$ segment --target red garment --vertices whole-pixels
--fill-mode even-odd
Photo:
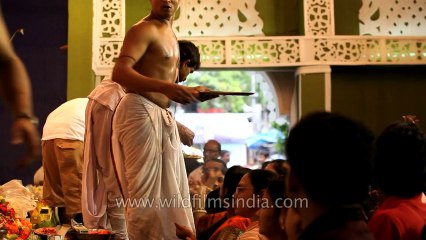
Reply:
[[[196,223],[196,228],[197,232],[202,232],[206,230],[222,219],[227,217],[227,213],[228,212],[225,211],[221,212],[213,214],[207,214],[203,216],[202,215]]]
[[[237,239],[239,235],[241,235],[247,228],[251,222],[250,219],[238,216],[233,216],[228,218],[219,226],[217,228],[214,232],[208,239],[211,240],[219,239],[223,240],[230,239]],[[210,227],[224,218],[226,218],[226,212],[219,213],[213,214],[208,214],[200,218],[197,223],[197,231],[201,232],[205,231]]]
[[[402,240],[421,240],[421,232],[426,223],[426,204],[421,202],[422,195],[420,194],[416,196],[408,199],[397,197],[389,197],[382,203],[369,222],[368,225],[376,240],[391,240],[395,239]]]

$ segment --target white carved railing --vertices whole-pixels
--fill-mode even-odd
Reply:
[[[125,0],[93,0],[93,7],[94,11],[93,20],[93,28],[92,35],[93,39],[92,48],[92,68],[96,76],[102,76],[109,75],[114,64],[114,59],[118,56],[125,33]]]
[[[404,64],[426,64],[426,36],[411,37],[401,36],[334,36],[334,0],[304,0],[305,36],[259,36],[241,37],[223,36],[209,37],[205,36],[197,37],[180,37],[193,41],[200,49],[203,68],[254,68],[321,65],[381,65]],[[114,64],[114,59],[118,56],[124,36],[125,7],[125,0],[93,0],[94,6],[93,51],[93,70],[97,76],[109,75]],[[228,16],[234,16],[233,11],[243,8],[247,16],[258,15],[252,6],[253,0],[244,0],[251,4],[236,3],[235,1],[223,1],[229,3]],[[363,0],[362,17],[362,22],[366,23],[384,0],[374,0],[374,4],[366,4],[371,0]],[[394,3],[403,13],[405,8],[419,9],[422,4],[418,3]],[[181,13],[187,19],[189,15],[194,14],[191,19],[196,19],[202,15],[193,9],[193,12]],[[414,22],[422,15],[420,10],[412,16]],[[384,9],[393,9],[393,7],[380,6]],[[417,24],[422,27],[423,20]],[[202,5],[200,1],[196,1],[198,5]],[[259,20],[259,26],[264,24]],[[212,11],[207,8],[207,12]]]
[[[199,47],[201,54],[203,68],[232,68],[247,67],[254,68],[295,66],[318,65],[372,65],[395,64],[426,64],[426,37],[389,37],[357,36],[307,37],[302,36],[298,37],[250,37],[218,38],[185,38],[192,41]]]
[[[414,64],[426,64],[426,37],[392,37],[356,36],[310,37],[301,36],[297,37],[229,37],[225,38],[215,37],[202,37],[184,38],[195,43],[200,49],[203,68],[237,68],[244,67],[255,68],[318,65],[371,65]],[[98,68],[106,72],[110,71],[113,65],[113,58],[118,56],[121,42],[106,41],[100,45],[102,53],[98,62]]]

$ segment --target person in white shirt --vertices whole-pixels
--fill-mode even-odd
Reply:
[[[65,207],[65,216],[61,219],[63,223],[67,223],[78,214],[81,214],[81,185],[83,158],[83,147],[85,124],[85,111],[88,100],[87,98],[78,98],[66,102],[50,113],[43,128],[42,143],[42,152],[44,173],[43,192],[43,197],[49,207]]]

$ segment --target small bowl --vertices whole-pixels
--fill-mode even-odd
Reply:
[[[1,228],[0,231],[0,239],[2,239],[6,237],[7,233],[7,229]]]
[[[80,240],[110,240],[114,239],[114,234],[90,234],[84,233],[86,234],[77,234],[77,239]]]
[[[36,229],[35,228],[34,233],[37,237],[38,235],[41,240],[48,240],[49,236],[56,236],[57,234],[56,230],[54,229],[56,228],[50,227],[45,227],[47,228],[42,228]],[[44,229],[55,230],[54,232],[51,232],[43,234],[41,231]]]
[[[115,234],[113,233],[103,234],[99,234],[79,233],[74,230],[70,230],[66,235],[72,239],[83,240],[110,240],[114,239]]]
[[[55,235],[51,235],[39,234],[35,233],[35,235],[39,237],[40,240],[48,240],[49,235],[50,236],[54,236]]]

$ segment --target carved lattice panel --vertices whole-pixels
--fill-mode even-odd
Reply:
[[[292,39],[277,41],[262,39],[259,40],[237,40],[231,41],[232,64],[243,65],[270,65],[282,63],[296,63],[300,61],[299,50],[298,45],[299,47],[298,40]]]
[[[267,120],[267,122],[274,121],[279,116],[277,106],[278,99],[274,93],[274,88],[272,84],[271,83],[267,83],[266,80],[264,80],[260,82],[260,88],[262,92],[265,99],[266,105],[262,107],[266,108]]]
[[[237,36],[262,35],[263,22],[255,8],[256,0],[187,0],[181,1],[181,5],[178,11],[178,16],[173,24],[175,29],[176,35],[181,37],[192,36]]]
[[[426,36],[426,0],[362,0],[362,6],[359,13],[360,25],[360,35],[392,35],[399,36],[403,35],[408,36]]]
[[[99,60],[98,64],[101,66],[108,67],[112,68],[114,64],[115,60],[118,56],[121,48],[122,42],[120,41],[102,41],[99,47],[99,56],[98,60]]]
[[[203,67],[206,63],[211,66],[217,65],[221,65],[226,64],[226,50],[225,43],[227,43],[223,40],[196,40],[198,41],[193,41],[197,46],[199,49],[201,57],[201,62]]]
[[[330,61],[346,62],[369,61],[368,57],[364,53],[363,55],[363,50],[367,49],[366,42],[362,40],[357,40],[337,41],[329,39],[319,39],[315,41],[315,61],[329,62]]]
[[[408,39],[392,39],[394,40],[383,38],[359,38],[357,39],[319,39],[315,40],[314,50],[315,54],[315,62],[319,63],[338,64],[387,64],[402,64],[421,63],[426,61],[426,43],[424,40]]]
[[[190,37],[186,39],[194,42],[200,49],[203,68],[232,68],[249,67],[253,68],[318,65],[352,65],[361,64],[365,65],[384,64],[426,64],[426,37],[391,37],[357,36],[326,36],[333,28],[332,20],[329,14],[333,13],[332,6],[332,0],[305,0],[305,8],[310,9],[305,16],[311,16],[311,30],[317,33],[306,36],[282,37],[275,36],[255,37]],[[97,76],[109,75],[119,52],[125,32],[124,27],[125,12],[124,10],[125,0],[93,0],[94,9],[93,32],[93,69]],[[315,24],[316,19],[328,19],[322,23]],[[426,0],[417,0],[417,6],[424,4]]]
[[[122,18],[125,14],[122,12],[124,9],[122,5],[125,2],[114,0],[102,0],[102,12],[100,22],[101,28],[99,32],[101,37],[124,37],[122,29],[124,29],[124,21],[122,21]]]
[[[386,50],[387,54],[386,56],[387,62],[392,63],[397,63],[402,62],[406,63],[422,61],[426,60],[426,42],[420,43],[422,42],[404,41],[386,40]]]
[[[304,4],[305,28],[305,35],[310,36],[320,36],[325,35],[327,36],[334,35],[333,7],[332,0],[305,0]]]
[[[97,76],[102,76],[109,75],[114,64],[114,59],[118,56],[125,33],[125,0],[93,0],[94,13],[93,18],[93,40],[92,49],[93,53],[92,58],[92,68]]]

